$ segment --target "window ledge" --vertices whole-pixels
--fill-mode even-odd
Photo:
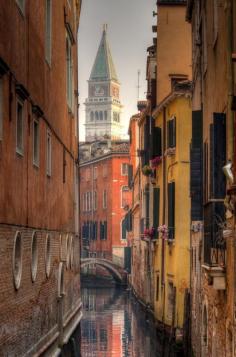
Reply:
[[[24,152],[21,150],[17,148],[16,149],[17,156],[23,157],[24,156]]]

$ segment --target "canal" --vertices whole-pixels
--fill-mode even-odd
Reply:
[[[162,339],[162,333],[157,333],[151,317],[142,309],[140,305],[130,292],[120,288],[113,287],[109,288],[82,288],[83,313],[83,317],[81,325],[81,357],[152,357],[161,356],[166,357],[183,355],[175,352],[168,338]]]

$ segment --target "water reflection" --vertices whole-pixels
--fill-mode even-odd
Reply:
[[[83,306],[83,319],[81,325],[82,338],[81,339],[81,347],[82,357],[150,357],[161,356],[157,351],[157,346],[154,326],[150,322],[145,320],[145,314],[134,300],[130,298],[128,292],[114,288],[106,289],[98,289],[84,288],[82,292]]]

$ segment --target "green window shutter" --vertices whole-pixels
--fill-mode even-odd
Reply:
[[[162,140],[161,133],[161,129],[162,128],[156,127],[153,128],[152,137],[152,158],[154,158],[158,156],[162,156]]]
[[[173,181],[172,183],[168,183],[168,223],[169,235],[169,239],[174,239],[175,235],[174,236],[175,220],[175,184]]]
[[[125,217],[122,221],[122,239],[126,239],[126,220]]]
[[[131,190],[133,183],[133,167],[132,165],[128,165],[128,186]]]
[[[153,226],[155,229],[155,236],[158,237],[158,231],[157,231],[159,224],[160,206],[160,188],[154,188],[153,195]]]

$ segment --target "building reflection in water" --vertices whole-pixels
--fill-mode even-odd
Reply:
[[[99,289],[83,288],[82,293],[83,307],[82,334],[81,347],[82,357],[153,357],[158,356],[155,344],[155,337],[153,334],[155,330],[145,319],[145,313],[140,309],[139,305],[129,298],[128,293],[125,291],[113,288],[105,289]]]

